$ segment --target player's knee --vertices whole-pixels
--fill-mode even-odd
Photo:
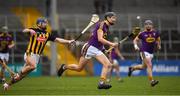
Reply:
[[[34,64],[33,65],[32,64],[30,68],[32,69],[30,70],[35,70],[36,69],[36,65]]]
[[[6,69],[5,68],[5,66],[2,66],[2,70]]]
[[[79,72],[81,72],[83,68],[82,67],[78,67],[77,70]]]
[[[143,67],[143,69],[148,67],[144,64],[142,67]]]
[[[147,67],[151,69],[152,69],[152,65],[150,64],[149,63]]]
[[[107,68],[112,68],[114,66],[110,63],[108,63],[107,66]]]

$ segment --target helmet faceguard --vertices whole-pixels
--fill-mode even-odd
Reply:
[[[46,18],[44,18],[40,17],[42,18],[38,18],[36,22],[36,25],[42,29],[46,29],[47,24],[48,22]]]
[[[112,16],[116,16],[117,15],[113,12],[106,12],[104,16],[105,20],[107,20],[111,26],[112,25],[115,23],[109,21],[108,18],[108,17],[111,18]]]

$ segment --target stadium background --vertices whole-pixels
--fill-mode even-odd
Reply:
[[[48,30],[52,30],[53,33],[58,35],[63,38],[70,39],[76,38],[83,29],[88,24],[92,14],[95,13],[94,2],[93,0],[0,0],[0,27],[4,26],[8,26],[9,32],[13,35],[16,45],[10,52],[9,66],[16,72],[21,68],[24,62],[23,56],[28,42],[28,36],[22,33],[22,29],[30,27],[34,25],[37,18],[44,16],[48,18],[50,25]],[[162,45],[162,49],[158,55],[155,51],[155,58],[153,62],[155,63],[155,67],[153,69],[154,75],[159,76],[180,76],[180,36],[180,0],[117,0],[113,0],[113,5],[112,10],[118,14],[118,20],[115,26],[110,28],[111,32],[111,37],[108,39],[112,40],[112,37],[116,36],[120,40],[124,37],[131,32],[133,27],[138,26],[143,27],[143,23],[145,19],[151,19],[154,23],[156,29],[161,33]],[[88,32],[83,35],[76,46],[72,47],[72,46],[61,45],[53,43],[48,43],[45,49],[37,69],[30,76],[56,76],[57,69],[60,65],[64,63],[66,64],[77,63],[80,55],[80,50],[82,46],[85,42],[91,33],[89,32],[93,29],[90,28]],[[121,52],[126,59],[125,61],[121,61],[121,76],[127,76],[127,70],[128,66],[139,62],[138,56],[139,57],[138,53],[134,51],[132,41],[131,39],[122,44],[120,47]],[[82,72],[77,72],[69,71],[65,72],[64,76],[95,76],[99,75],[101,68],[97,61],[93,60],[86,67]],[[133,75],[146,75],[145,71],[141,72],[137,72]],[[102,12],[99,17],[103,18]],[[139,19],[135,18],[138,16],[142,17]]]

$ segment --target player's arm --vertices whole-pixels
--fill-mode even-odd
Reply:
[[[161,38],[159,36],[156,41],[158,50],[162,49],[161,48]]]
[[[119,47],[115,47],[115,51],[117,55],[122,59],[120,60],[125,60],[125,59],[118,48]]]
[[[11,41],[9,45],[8,44],[8,48],[10,48],[10,49],[14,47],[15,45],[14,41]]]
[[[103,29],[103,24],[101,24],[99,29],[97,30],[98,40],[100,42],[106,45],[108,45],[114,47],[118,45],[118,43],[113,43],[103,38],[104,33],[103,32],[102,27]]]
[[[58,43],[67,44],[75,43],[75,40],[68,40],[57,37],[57,35],[53,35],[51,34],[48,39],[48,40],[53,41]]]
[[[70,44],[75,42],[75,40],[68,40],[60,38],[56,38],[55,41],[56,42],[64,44]]]
[[[133,41],[134,46],[135,50],[139,50],[138,43],[140,41],[139,36],[138,34]]]
[[[29,29],[27,28],[23,30],[23,33],[30,33],[32,35],[37,33],[32,29]]]

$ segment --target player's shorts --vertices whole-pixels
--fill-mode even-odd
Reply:
[[[6,60],[7,63],[9,59],[9,53],[0,53],[0,59],[5,60]]]
[[[141,59],[143,60],[144,56],[145,58],[151,58],[152,59],[154,57],[154,55],[148,52],[145,51],[143,53],[142,52],[140,52]],[[144,53],[144,54],[143,54]]]
[[[102,51],[95,47],[90,45],[87,43],[86,42],[82,48],[81,53],[81,55],[87,59],[91,59],[93,57],[98,56],[104,54]]]
[[[33,62],[34,59],[35,61],[37,66],[37,64],[38,64],[40,59],[40,55],[32,53],[28,54],[31,58]],[[24,59],[26,62],[27,54],[27,53],[25,53],[24,55]]]
[[[119,64],[117,59],[113,59],[113,66],[117,66]]]

